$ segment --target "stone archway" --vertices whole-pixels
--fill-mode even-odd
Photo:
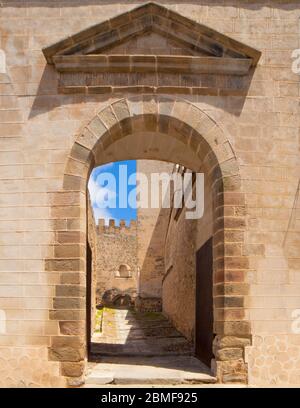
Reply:
[[[179,152],[171,149],[149,149],[141,144],[140,158],[151,158],[176,162],[178,158],[188,161],[189,151],[196,155],[199,161],[193,165],[193,170],[208,173],[212,177],[213,219],[213,262],[214,330],[217,335],[214,342],[215,368],[219,382],[247,382],[247,367],[244,349],[250,342],[250,325],[244,313],[244,299],[249,289],[243,275],[249,261],[246,256],[241,256],[238,246],[233,246],[232,242],[243,243],[245,220],[244,214],[245,200],[242,190],[238,165],[230,142],[218,124],[195,105],[183,99],[175,99],[148,94],[144,96],[120,99],[113,102],[97,113],[78,135],[70,153],[66,166],[62,189],[56,195],[55,202],[69,203],[69,209],[60,217],[66,222],[66,231],[57,231],[57,244],[54,250],[54,257],[46,259],[46,271],[60,271],[60,285],[56,286],[53,308],[50,312],[50,319],[57,320],[60,328],[60,336],[52,336],[49,356],[51,360],[61,361],[61,374],[69,379],[69,384],[75,384],[83,380],[86,351],[85,326],[86,288],[85,256],[86,234],[86,189],[88,177],[92,168],[105,162],[104,153],[118,141],[138,132],[149,132],[167,136],[182,143],[186,147]],[[113,159],[118,161],[124,153],[124,159],[131,158],[126,151]]]

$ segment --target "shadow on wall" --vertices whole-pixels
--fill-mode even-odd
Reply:
[[[195,71],[183,74],[181,70],[166,73],[162,70],[154,73],[150,69],[141,74],[133,69],[129,76],[126,71],[114,75],[112,71],[101,76],[101,72],[89,74],[85,71],[71,74],[71,83],[64,84],[64,76],[68,72],[57,73],[53,67],[46,65],[43,72],[29,117],[31,118],[60,106],[65,106],[86,101],[86,95],[78,93],[80,87],[83,93],[87,87],[91,87],[91,93],[97,92],[94,88],[101,87],[100,95],[88,96],[89,102],[105,100],[112,93],[119,92],[128,93],[136,94],[142,89],[131,89],[136,86],[143,87],[143,93],[171,94],[191,96],[192,88],[196,88],[197,101],[222,109],[234,115],[239,116],[244,104],[254,72],[255,67],[250,70],[248,75],[242,75],[234,70],[215,72],[210,68],[211,72],[198,75]],[[62,85],[70,95],[58,95],[59,89]],[[114,47],[116,42],[112,41],[108,48],[103,49],[105,53]],[[218,55],[225,59],[227,55],[222,45],[223,54]],[[255,66],[260,54],[255,50]],[[128,38],[124,37],[120,45],[128,43]],[[136,36],[145,35],[143,31],[137,31]],[[126,48],[122,52],[118,51],[118,54],[127,54]],[[228,39],[226,47],[234,40]],[[156,28],[151,26],[151,33]],[[122,13],[127,10],[121,7]],[[44,48],[45,55],[49,52]],[[182,50],[181,55],[187,54]],[[134,54],[134,47],[130,53]],[[54,62],[47,57],[49,62]],[[103,22],[100,17],[99,23]],[[165,37],[166,33],[161,35]],[[102,92],[110,92],[105,94]]]
[[[60,77],[53,66],[46,65],[43,72],[34,101],[30,111],[29,118],[30,119],[63,106],[82,104],[86,102],[93,103],[105,102],[110,97],[120,95],[120,93],[116,94],[112,93],[95,95],[73,94],[67,95],[58,93],[59,81]],[[241,115],[254,73],[255,69],[251,69],[247,76],[236,77],[227,75],[227,83],[232,83],[233,89],[243,94],[243,96],[226,96],[204,95],[196,95],[197,103],[204,103],[217,109],[221,109],[237,117]],[[174,97],[179,96],[183,98],[192,96],[188,94],[179,94],[175,92]],[[137,96],[140,94],[134,91],[131,96]],[[161,93],[156,93],[157,96],[168,95]],[[148,86],[147,82],[139,85],[143,85]],[[131,92],[124,91],[124,95]],[[210,77],[206,80],[210,83]],[[150,90],[148,94],[154,94]],[[160,86],[164,85],[163,81]],[[56,89],[56,93],[52,92]],[[147,94],[146,90],[143,94]],[[151,81],[150,73],[149,77]],[[118,85],[116,82],[114,85]]]

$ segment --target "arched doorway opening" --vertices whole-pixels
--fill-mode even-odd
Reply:
[[[67,262],[60,258],[55,261],[66,263],[62,281],[66,282],[66,276],[76,275],[78,284],[74,284],[72,295],[63,296],[79,319],[73,322],[74,335],[68,337],[62,329],[60,338],[53,338],[50,350],[50,358],[62,360],[63,373],[71,363],[75,367],[73,376],[69,369],[67,378],[83,378],[86,352],[86,339],[81,330],[85,323],[84,314],[86,303],[85,295],[75,297],[74,292],[83,294],[81,287],[86,289],[86,257],[85,253],[86,231],[86,188],[88,175],[93,167],[116,160],[141,159],[163,160],[179,163],[195,172],[201,172],[206,175],[208,195],[212,210],[211,227],[212,250],[213,286],[213,323],[215,336],[213,348],[214,356],[212,364],[220,382],[240,381],[245,382],[247,378],[247,366],[244,355],[244,348],[250,336],[250,328],[244,312],[244,297],[247,293],[243,270],[247,264],[247,258],[239,253],[239,246],[234,244],[243,240],[245,221],[241,210],[245,205],[244,196],[242,192],[238,166],[230,142],[218,124],[196,106],[182,99],[174,99],[150,95],[118,100],[109,105],[95,116],[79,135],[73,146],[66,168],[62,194],[74,193],[77,198],[78,218],[81,233],[78,237],[79,256]],[[62,282],[53,303],[58,303],[62,289],[68,285]],[[58,313],[54,315],[63,329],[66,321],[60,319]],[[64,355],[66,347],[69,352]]]

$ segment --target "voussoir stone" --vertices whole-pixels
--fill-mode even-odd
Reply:
[[[125,99],[120,101],[119,101],[112,104],[112,107],[118,120],[121,121],[129,117],[130,115],[129,109],[127,103]]]
[[[105,125],[108,129],[109,129],[115,125],[118,121],[113,111],[109,105],[108,107],[98,113],[98,115],[101,120]]]
[[[89,128],[94,134],[98,139],[107,132],[107,129],[104,124],[100,119],[98,116],[95,116],[88,126]]]
[[[80,144],[88,149],[90,149],[91,150],[97,142],[97,138],[94,134],[93,132],[92,132],[86,127],[78,137],[77,139],[77,143]]]

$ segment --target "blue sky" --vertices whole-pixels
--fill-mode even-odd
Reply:
[[[118,226],[120,219],[125,219],[127,225],[130,219],[136,219],[136,209],[125,206],[128,208],[120,208],[120,200],[119,191],[120,183],[124,187],[124,181],[119,179],[119,171],[125,168],[119,166],[126,166],[127,174],[127,179],[131,175],[136,173],[136,160],[131,160],[129,161],[115,162],[94,168],[91,174],[88,185],[95,221],[97,222],[99,218],[104,218],[108,224],[108,219],[115,219]],[[136,187],[136,180],[134,176],[132,176],[134,181],[132,185],[127,184],[128,194]],[[105,173],[108,174],[115,179],[115,185],[106,179]],[[111,207],[116,203],[116,208],[102,208],[107,204]],[[126,175],[123,170],[122,174],[126,179]]]

